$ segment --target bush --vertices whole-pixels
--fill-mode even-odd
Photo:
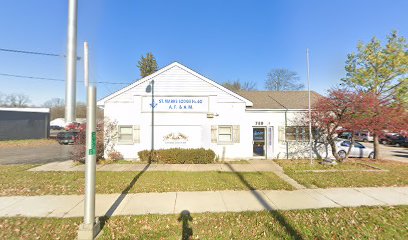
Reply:
[[[108,160],[113,161],[123,160],[123,156],[120,152],[116,151],[112,151],[108,153]]]
[[[97,144],[96,147],[97,153],[96,158],[97,162],[104,160],[104,155],[105,151],[110,153],[114,152],[114,140],[116,137],[116,122],[112,122],[108,120],[97,122],[96,131]],[[71,156],[73,161],[83,163],[85,162],[86,150],[86,130],[84,129],[79,132],[79,136],[77,141],[76,141],[72,151],[71,152]],[[124,158],[120,155],[122,160]],[[116,157],[120,157],[117,155],[116,153]],[[121,153],[116,152],[119,154]],[[110,159],[113,160],[115,159]]]
[[[85,163],[85,156],[86,146],[83,144],[78,144],[76,145],[75,145],[70,153],[72,160],[75,162]]]
[[[153,152],[149,150],[144,150],[139,152],[138,154],[141,161],[146,162],[152,163],[153,162],[157,163],[172,164],[203,164],[214,163],[215,159],[215,153],[210,149],[207,150],[203,148],[195,149],[191,149],[171,148],[173,149],[168,149],[154,150]]]

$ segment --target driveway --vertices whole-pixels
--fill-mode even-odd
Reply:
[[[387,145],[380,144],[380,150],[384,159],[386,160],[390,160],[408,163],[408,148],[404,147],[398,147]],[[368,147],[373,148],[373,143],[365,143],[361,142],[364,146]]]
[[[73,148],[73,146],[67,145],[52,144],[48,145],[31,147],[9,147],[0,149],[0,165],[15,164],[41,164],[45,163],[65,161],[70,159],[70,152]]]

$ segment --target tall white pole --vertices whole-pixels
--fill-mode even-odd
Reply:
[[[93,224],[95,219],[95,188],[96,156],[96,86],[87,86],[87,114],[86,137],[86,161],[85,184],[85,199],[84,224]]]
[[[85,187],[85,198],[84,221],[85,224],[93,224],[95,217],[95,181],[96,159],[96,95],[96,88],[93,86],[89,86],[88,44],[84,41],[84,80],[87,91],[87,114],[86,137],[86,158]]]
[[[76,72],[77,50],[77,0],[69,0],[68,5],[68,21],[67,44],[67,51],[66,74],[65,111],[65,120],[67,123],[76,121]]]
[[[86,137],[86,161],[85,184],[85,198],[84,221],[85,224],[94,224],[95,218],[95,198],[96,160],[96,86],[87,86],[87,114]]]
[[[84,83],[85,87],[88,87],[89,85],[89,53],[88,43],[86,42],[84,42],[84,74]]]
[[[309,129],[309,148],[310,146],[309,153],[310,163],[313,164],[312,147],[313,149],[312,140],[312,128],[311,109],[311,101],[310,82],[310,70],[309,55],[309,51],[308,47],[306,52],[307,56],[307,72],[308,90],[308,111]]]
[[[95,219],[95,196],[96,174],[96,156],[97,152],[96,125],[96,87],[89,84],[89,76],[88,53],[88,45],[85,41],[84,46],[84,76],[87,93],[87,119],[86,130],[85,175],[85,187],[84,210],[84,223],[80,227],[78,231],[78,239],[82,240],[85,239],[94,239],[100,231],[100,225],[99,221]]]

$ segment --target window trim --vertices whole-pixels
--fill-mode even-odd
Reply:
[[[217,136],[218,144],[232,144],[234,143],[233,132],[233,125],[219,125],[218,127]],[[230,137],[230,141],[224,141],[220,140],[220,135],[228,135],[232,136]],[[228,134],[224,134],[226,133],[221,134],[220,131],[221,128],[228,128],[230,129],[230,133]]]
[[[285,129],[285,141],[290,142],[309,142],[309,138],[308,137],[309,133],[308,128],[307,126],[286,126]],[[295,139],[291,140],[288,139],[288,133],[287,129],[290,128],[295,128],[295,130],[293,134],[291,135],[294,135]]]
[[[133,137],[134,137],[133,126],[131,125],[118,125],[118,142],[117,140],[118,144],[128,145],[133,144],[134,144]],[[131,134],[121,134],[121,129],[123,128],[130,128],[131,130]],[[130,140],[121,140],[121,135],[129,135],[131,136]]]

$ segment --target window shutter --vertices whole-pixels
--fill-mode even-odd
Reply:
[[[211,143],[217,143],[217,138],[218,140],[217,133],[217,127],[216,125],[212,125],[211,128]]]
[[[134,125],[133,128],[133,143],[140,143],[140,126],[138,125]]]
[[[283,126],[279,126],[278,129],[278,141],[280,142],[284,142],[285,140],[285,127]]]
[[[240,125],[233,125],[233,142],[235,143],[239,143],[240,141]]]

